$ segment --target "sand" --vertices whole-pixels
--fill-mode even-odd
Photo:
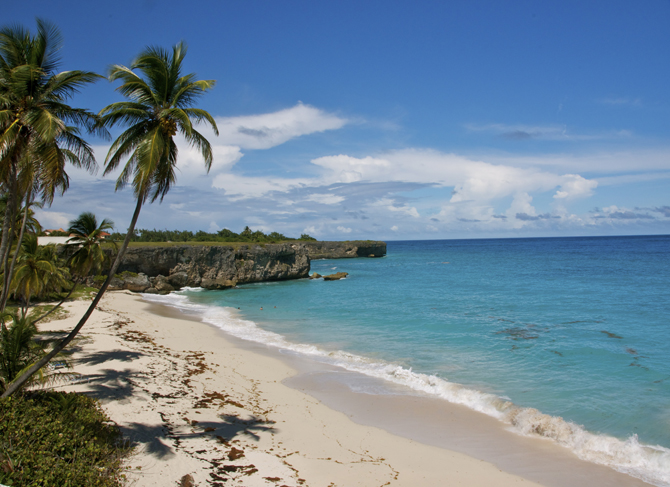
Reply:
[[[537,486],[541,484],[504,471],[495,465],[462,453],[422,443],[390,433],[380,428],[355,423],[350,416],[328,407],[314,397],[282,383],[297,374],[289,362],[227,338],[214,327],[158,308],[142,300],[140,296],[125,292],[108,292],[87,324],[73,349],[74,370],[83,376],[77,384],[57,387],[61,390],[84,392],[98,398],[111,418],[135,446],[134,454],[126,461],[128,484],[134,486],[209,485],[278,486]],[[42,331],[70,330],[89,303],[79,301],[66,304],[69,318],[40,325]],[[186,483],[187,475],[194,480],[193,484]]]

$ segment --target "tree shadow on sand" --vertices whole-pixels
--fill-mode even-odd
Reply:
[[[146,355],[146,354],[138,352],[126,350],[118,350],[105,351],[99,351],[87,354],[78,361],[87,365],[99,365],[111,361],[130,362],[138,359]]]
[[[102,401],[116,401],[131,398],[134,392],[138,393],[130,379],[138,372],[130,369],[119,370],[109,369],[103,369],[97,374],[82,375],[77,382],[86,382],[88,390],[82,393]]]
[[[146,453],[161,459],[175,455],[169,432],[169,428],[164,424],[147,425],[147,424],[133,422],[123,425],[118,425],[124,437],[128,439],[132,447],[144,449]]]
[[[125,437],[129,439],[132,446],[143,448],[146,453],[161,459],[174,455],[175,446],[184,440],[200,438],[206,439],[210,436],[226,444],[240,436],[250,437],[256,441],[260,439],[259,433],[266,432],[273,433],[277,430],[272,426],[267,426],[269,422],[259,417],[254,416],[243,420],[234,415],[220,415],[221,421],[193,421],[189,424],[179,425],[172,425],[165,423],[158,425],[150,425],[133,422],[119,426]],[[181,430],[191,427],[191,432],[185,432]]]

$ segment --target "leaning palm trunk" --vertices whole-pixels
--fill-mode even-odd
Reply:
[[[47,312],[41,316],[32,321],[35,324],[44,319],[60,308],[65,301],[70,298],[70,297],[79,283],[79,281],[75,279],[71,288],[66,295],[59,303],[54,306]]]
[[[144,200],[141,194],[138,198],[136,208],[127,234],[116,258],[103,285],[84,315],[70,334],[59,343],[47,354],[11,383],[0,397],[7,397],[11,395],[21,388],[30,378],[50,361],[55,356],[63,350],[78,334],[98,304],[107,289],[119,266],[122,260],[131,238]]]
[[[28,212],[32,197],[32,188],[30,188],[27,193],[23,218],[19,236],[16,243],[16,247],[8,272],[9,281],[11,282],[15,266],[25,231],[28,214]],[[6,285],[3,289],[0,299],[0,311],[4,311],[9,295],[9,285]]]
[[[9,178],[8,190],[9,196],[5,212],[2,231],[2,236],[0,240],[0,258],[2,263],[3,279],[3,286],[2,295],[7,292],[11,278],[8,272],[8,258],[13,242],[17,192],[17,185],[15,169],[11,171]],[[4,311],[4,303],[0,308],[0,312]]]

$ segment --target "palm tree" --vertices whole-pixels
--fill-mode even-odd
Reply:
[[[50,340],[44,341],[36,340],[37,329],[33,321],[28,318],[23,314],[13,313],[2,317],[3,324],[8,317],[9,326],[3,326],[0,330],[0,391],[4,392],[11,383],[37,361],[46,354],[45,348],[49,345]],[[44,384],[56,382],[60,379],[66,379],[78,375],[67,371],[61,372],[54,370],[46,371],[40,370],[38,374],[32,376],[22,387],[38,384]],[[70,367],[67,361],[63,361],[66,367]]]
[[[23,302],[24,314],[30,305],[31,296],[43,297],[49,292],[60,290],[66,284],[69,274],[66,269],[59,264],[54,245],[39,247],[36,235],[28,235],[23,241],[16,271],[12,279],[10,287],[16,297]]]
[[[0,29],[0,180],[8,196],[0,243],[0,258],[4,271],[3,291],[0,297],[0,311],[4,309],[8,293],[8,284],[12,274],[8,270],[8,257],[11,247],[15,216],[23,193],[27,207],[37,195],[47,204],[52,203],[56,190],[62,193],[69,187],[69,179],[65,170],[66,162],[92,171],[96,167],[92,148],[80,137],[79,126],[105,134],[95,115],[87,110],[69,107],[68,100],[84,86],[102,77],[94,73],[85,71],[71,71],[57,72],[60,63],[57,55],[62,43],[60,34],[54,25],[38,19],[36,36],[20,26]]]
[[[173,137],[179,132],[190,145],[196,147],[203,157],[208,172],[212,163],[212,152],[210,144],[193,126],[194,122],[208,122],[218,136],[218,130],[213,117],[205,110],[192,107],[193,102],[214,86],[215,80],[196,80],[196,74],[182,74],[182,63],[187,50],[185,43],[181,42],[174,46],[171,53],[161,48],[148,47],[135,59],[130,68],[118,65],[112,66],[109,77],[111,81],[119,80],[123,83],[117,90],[130,101],[112,103],[100,112],[102,126],[109,128],[119,123],[131,125],[113,143],[107,156],[104,174],[110,174],[125,158],[126,164],[116,183],[117,190],[123,188],[131,179],[137,204],[126,236],[106,279],[91,305],[72,332],[49,353],[12,383],[0,397],[9,396],[76,337],[104,294],[122,259],[132,235],[143,204],[147,201],[162,200],[176,180],[177,147]]]
[[[105,219],[99,224],[95,215],[90,212],[82,212],[77,219],[70,221],[70,226],[67,232],[72,236],[67,242],[68,247],[76,249],[72,255],[68,258],[68,264],[72,273],[80,280],[88,276],[93,272],[99,274],[108,258],[102,248],[102,243],[104,240],[106,231],[114,229],[114,224],[111,220]]]
[[[68,247],[74,250],[67,261],[73,280],[72,285],[66,296],[47,312],[33,321],[37,323],[51,314],[61,306],[71,296],[77,285],[93,272],[98,275],[109,258],[102,248],[106,230],[112,230],[115,224],[110,220],[104,219],[99,225],[95,215],[90,212],[83,212],[79,217],[71,221],[67,231],[71,236],[67,243]],[[116,246],[116,242],[112,241],[112,245]]]

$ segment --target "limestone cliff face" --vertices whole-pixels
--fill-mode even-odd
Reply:
[[[225,246],[210,246],[188,245],[169,247],[139,247],[129,248],[119,268],[119,272],[128,271],[136,273],[143,273],[149,276],[166,276],[173,287],[192,286],[199,286],[210,289],[221,289],[233,286],[237,283],[245,283],[303,278],[308,276],[310,261],[308,253],[304,246],[297,244],[268,244],[264,246],[242,246],[237,249]]]
[[[308,251],[310,259],[333,259],[363,257],[382,257],[386,255],[386,243],[379,241],[347,241],[343,242],[333,241],[305,242],[304,244]]]
[[[304,278],[309,277],[310,259],[368,257],[380,257],[386,255],[386,246],[385,242],[361,241],[350,242],[295,242],[278,244],[252,245],[244,245],[236,249],[225,245],[215,246],[193,245],[142,247],[132,247],[128,249],[117,273],[129,272],[140,274],[137,278],[129,277],[121,287],[134,290],[150,289],[146,292],[166,292],[186,286],[199,287],[210,289],[223,289],[233,287],[237,284],[246,283]]]

